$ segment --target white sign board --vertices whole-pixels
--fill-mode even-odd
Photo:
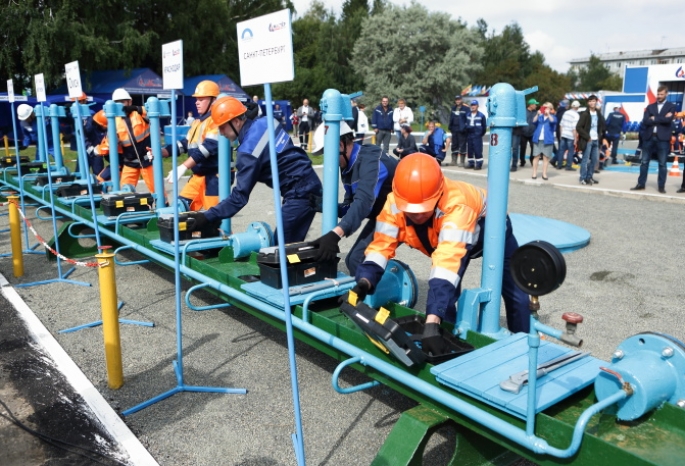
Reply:
[[[71,98],[78,99],[83,93],[81,85],[81,79],[80,74],[79,65],[78,61],[74,61],[69,63],[65,65],[65,71],[68,90],[68,93]]]
[[[241,81],[241,85],[245,86],[269,83],[292,81],[294,77],[294,65],[292,41],[291,12],[287,9],[242,22],[237,23],[238,45]]]
[[[8,100],[11,103],[15,102],[14,90],[13,86],[13,82],[10,78],[10,80],[7,80]]]
[[[183,89],[183,48],[182,39],[174,42],[165,44],[162,45],[163,73],[163,89],[167,90],[176,89]]]
[[[47,100],[44,82],[44,76],[42,73],[34,76],[37,99],[38,102],[44,102]]]

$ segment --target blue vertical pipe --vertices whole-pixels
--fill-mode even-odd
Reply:
[[[107,138],[109,146],[109,159],[112,187],[112,191],[116,192],[120,190],[119,156],[118,151],[118,141],[116,127],[117,105],[120,105],[111,100],[108,100],[103,107],[106,116],[108,121],[107,130]]]
[[[177,350],[177,362],[176,369],[179,385],[184,384],[182,355],[182,334],[181,289],[180,258],[180,234],[177,226],[174,230],[174,263],[176,316],[177,322],[176,328]],[[172,163],[172,167],[178,167],[178,145],[175,143],[177,130],[176,125],[176,99],[175,90],[171,89],[171,113]],[[173,192],[171,204],[174,210],[174,225],[179,226],[179,213],[177,200],[179,196],[178,176],[172,181],[173,187]]]
[[[488,101],[490,140],[488,160],[487,209],[484,232],[485,236],[481,282],[483,288],[491,291],[491,299],[485,303],[483,310],[481,332],[491,336],[502,332],[499,323],[502,285],[505,237],[511,155],[512,128],[516,125],[516,91],[510,84],[500,83],[492,87]]]
[[[34,111],[37,122],[36,126],[37,128],[36,160],[36,161],[47,162],[49,167],[49,161],[47,155],[46,132],[44,114],[45,109],[41,103],[35,106]]]
[[[294,411],[296,424],[295,445],[298,465],[305,465],[303,433],[302,429],[297,370],[295,355],[295,346],[292,321],[286,258],[281,202],[280,183],[275,147],[275,130],[272,105],[266,105],[269,143],[269,149],[273,183],[273,191],[277,224],[277,231],[280,267],[284,305],[288,349],[290,364]],[[270,84],[266,83],[264,87],[266,102],[272,102],[272,96]]]
[[[66,115],[64,108],[52,103],[49,108],[49,115],[51,119],[51,126],[53,143],[54,157],[57,170],[61,172],[63,168],[63,155],[61,150],[61,146],[58,117],[65,117]]]
[[[219,181],[219,202],[229,197],[231,190],[231,168],[232,162],[231,158],[232,152],[229,139],[219,134],[218,147]],[[231,219],[223,219],[221,222],[221,230],[227,234],[230,234],[231,230]]]
[[[343,100],[340,92],[333,89],[328,89],[323,93],[322,100],[326,105],[324,116],[324,123],[328,128],[324,137],[323,200],[322,234],[324,234],[335,228],[338,223],[338,210],[339,160],[340,123],[343,118]]]
[[[77,150],[77,155],[79,171],[79,178],[90,183],[91,179],[90,172],[90,168],[85,146],[85,137],[83,134],[83,119],[79,116],[79,123],[76,122],[76,116],[74,116],[74,111],[72,110],[72,115],[74,118],[75,137]],[[77,102],[72,105],[72,109],[79,105]],[[84,109],[80,108],[79,115]]]
[[[72,115],[74,119],[77,139],[77,147],[79,143],[82,149],[85,147],[85,143],[83,129],[82,111],[88,111],[88,107],[75,102],[71,107]],[[97,219],[97,212],[94,199],[93,186],[91,178],[89,175],[89,167],[87,162],[87,158],[84,157],[85,163],[81,166],[85,166],[85,172],[87,176],[85,178],[90,200],[90,205],[93,219]],[[97,247],[99,250],[102,245],[98,222],[94,220],[94,229]],[[86,150],[82,150],[84,155]],[[114,150],[116,153],[116,145]],[[110,152],[112,151],[110,145]]]
[[[160,130],[160,109],[159,100],[155,97],[150,97],[147,101],[146,106],[147,114],[150,124],[150,133],[151,149],[153,156],[154,190],[154,194],[156,209],[165,206],[164,184],[163,163],[161,151]]]

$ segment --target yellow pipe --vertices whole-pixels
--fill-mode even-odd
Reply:
[[[61,152],[63,155],[63,157],[65,153],[64,142],[64,138],[62,133],[60,133],[60,144]]]
[[[108,378],[108,385],[110,389],[119,389],[123,384],[123,371],[119,327],[117,303],[117,295],[114,264],[114,254],[106,252],[102,252],[95,256],[100,264],[99,271],[99,277],[101,304],[103,334],[105,347],[105,354]]]
[[[14,276],[18,278],[24,275],[22,245],[21,232],[22,234],[21,224],[21,220],[16,202],[18,202],[19,198],[18,196],[8,196],[9,206],[9,217],[12,255]]]
[[[3,137],[4,142],[5,156],[8,157],[9,157],[9,144],[8,137],[9,136],[5,135]]]

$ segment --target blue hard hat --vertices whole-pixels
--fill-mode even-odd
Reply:
[[[471,105],[479,105],[479,102],[476,100],[472,100],[470,104]]]

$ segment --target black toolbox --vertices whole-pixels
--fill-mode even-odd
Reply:
[[[285,244],[285,249],[287,264],[287,274],[289,286],[300,285],[337,277],[337,266],[339,258],[328,261],[317,261],[318,247],[309,242]],[[277,289],[282,287],[278,246],[261,249],[257,258],[262,283]]]
[[[0,158],[0,167],[4,168],[16,166],[16,156],[6,156]],[[21,165],[26,164],[30,162],[29,156],[20,156],[19,158]]]
[[[444,341],[446,350],[445,353],[436,355],[424,353],[426,362],[436,365],[470,352],[474,350],[474,347],[451,333],[440,327],[440,334]],[[415,315],[412,315],[393,319],[419,347],[425,324],[425,316]]]
[[[75,175],[52,175],[52,180],[51,180],[53,184],[72,182],[75,180]],[[35,186],[48,186],[49,184],[48,175],[40,175],[35,178]]]
[[[217,237],[220,235],[219,228],[221,221],[209,222],[200,230],[194,231],[195,218],[190,217],[185,213],[179,213],[179,241]],[[157,224],[160,234],[160,240],[169,243],[174,243],[174,233],[175,227],[173,214],[160,214],[157,219]]]
[[[154,201],[152,193],[127,193],[125,194],[103,194],[101,200],[101,205],[104,215],[108,217],[116,217],[125,212],[150,212]]]
[[[64,184],[57,188],[56,193],[58,197],[64,197],[85,196],[89,195],[89,189],[86,184],[76,183],[72,183],[70,184]],[[96,184],[91,184],[93,194],[100,194],[100,189]]]
[[[426,356],[409,335],[397,322],[389,317],[389,311],[383,308],[378,311],[364,303],[360,301],[353,303],[349,301],[349,292],[341,304],[340,310],[378,347],[387,354],[391,354],[396,358],[409,367],[422,363],[426,360]]]

